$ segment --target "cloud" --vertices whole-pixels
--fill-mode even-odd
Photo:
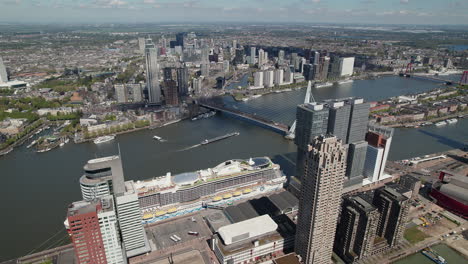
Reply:
[[[400,0],[400,3],[403,4],[408,4],[409,2],[409,0]]]
[[[146,4],[154,4],[157,2],[154,0],[143,0],[143,3]]]

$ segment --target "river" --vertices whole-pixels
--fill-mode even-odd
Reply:
[[[89,159],[118,153],[117,143],[120,144],[126,180],[137,180],[163,175],[167,172],[177,173],[212,167],[223,161],[234,158],[246,158],[266,155],[274,158],[288,174],[293,172],[294,168],[290,161],[295,159],[295,144],[275,133],[219,114],[211,118],[195,121],[182,121],[176,124],[152,130],[146,130],[120,135],[113,142],[96,145],[92,143],[75,144],[70,143],[61,148],[44,153],[38,154],[23,146],[0,158],[2,189],[0,193],[0,207],[3,217],[0,218],[0,261],[26,254],[36,248],[53,235],[58,234],[39,249],[51,246],[67,240],[63,225],[67,205],[81,198],[78,180],[82,173],[82,166]],[[396,129],[389,159],[402,159],[446,150],[460,146],[468,140],[468,119],[464,119],[453,125],[437,128],[433,126],[419,129]],[[375,80],[358,80],[352,83],[312,90],[316,100],[354,96],[361,96],[369,100],[377,100],[402,94],[421,92],[435,88],[438,84],[426,81],[395,77],[386,77]],[[233,107],[251,112],[288,124],[293,122],[296,105],[304,100],[305,89],[295,91],[269,95],[239,103],[226,98],[226,102]],[[183,150],[206,139],[236,131],[240,132],[239,136],[232,137],[215,143],[186,150]],[[167,142],[159,142],[151,138],[155,134],[167,140]]]
[[[430,247],[440,255],[449,263],[457,264],[466,263],[466,259],[459,253],[448,246],[444,244],[440,244]],[[435,263],[421,253],[416,253],[393,263],[396,264],[433,264]]]

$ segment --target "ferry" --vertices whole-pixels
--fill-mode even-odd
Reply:
[[[327,82],[325,83],[315,84],[314,87],[317,88],[321,88],[326,87],[333,86],[333,83],[329,82]]]
[[[441,121],[434,124],[438,127],[446,125],[448,123],[445,121]]]
[[[453,124],[458,122],[458,119],[454,118],[453,119],[449,119],[445,121],[449,124]]]
[[[104,143],[107,142],[111,141],[115,139],[115,135],[111,135],[107,136],[104,136],[96,138],[93,142],[96,144]]]
[[[445,259],[436,252],[430,248],[426,248],[421,251],[422,254],[431,260],[435,263],[440,264],[446,264],[447,262]]]

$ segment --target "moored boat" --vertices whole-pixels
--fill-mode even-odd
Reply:
[[[109,136],[104,136],[96,138],[93,142],[96,144],[98,144],[107,142],[111,141],[115,139],[115,135],[107,135]]]

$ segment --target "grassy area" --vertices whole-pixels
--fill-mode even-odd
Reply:
[[[412,244],[422,241],[429,236],[424,233],[417,228],[417,226],[415,226],[405,230],[404,237],[407,240]]]

